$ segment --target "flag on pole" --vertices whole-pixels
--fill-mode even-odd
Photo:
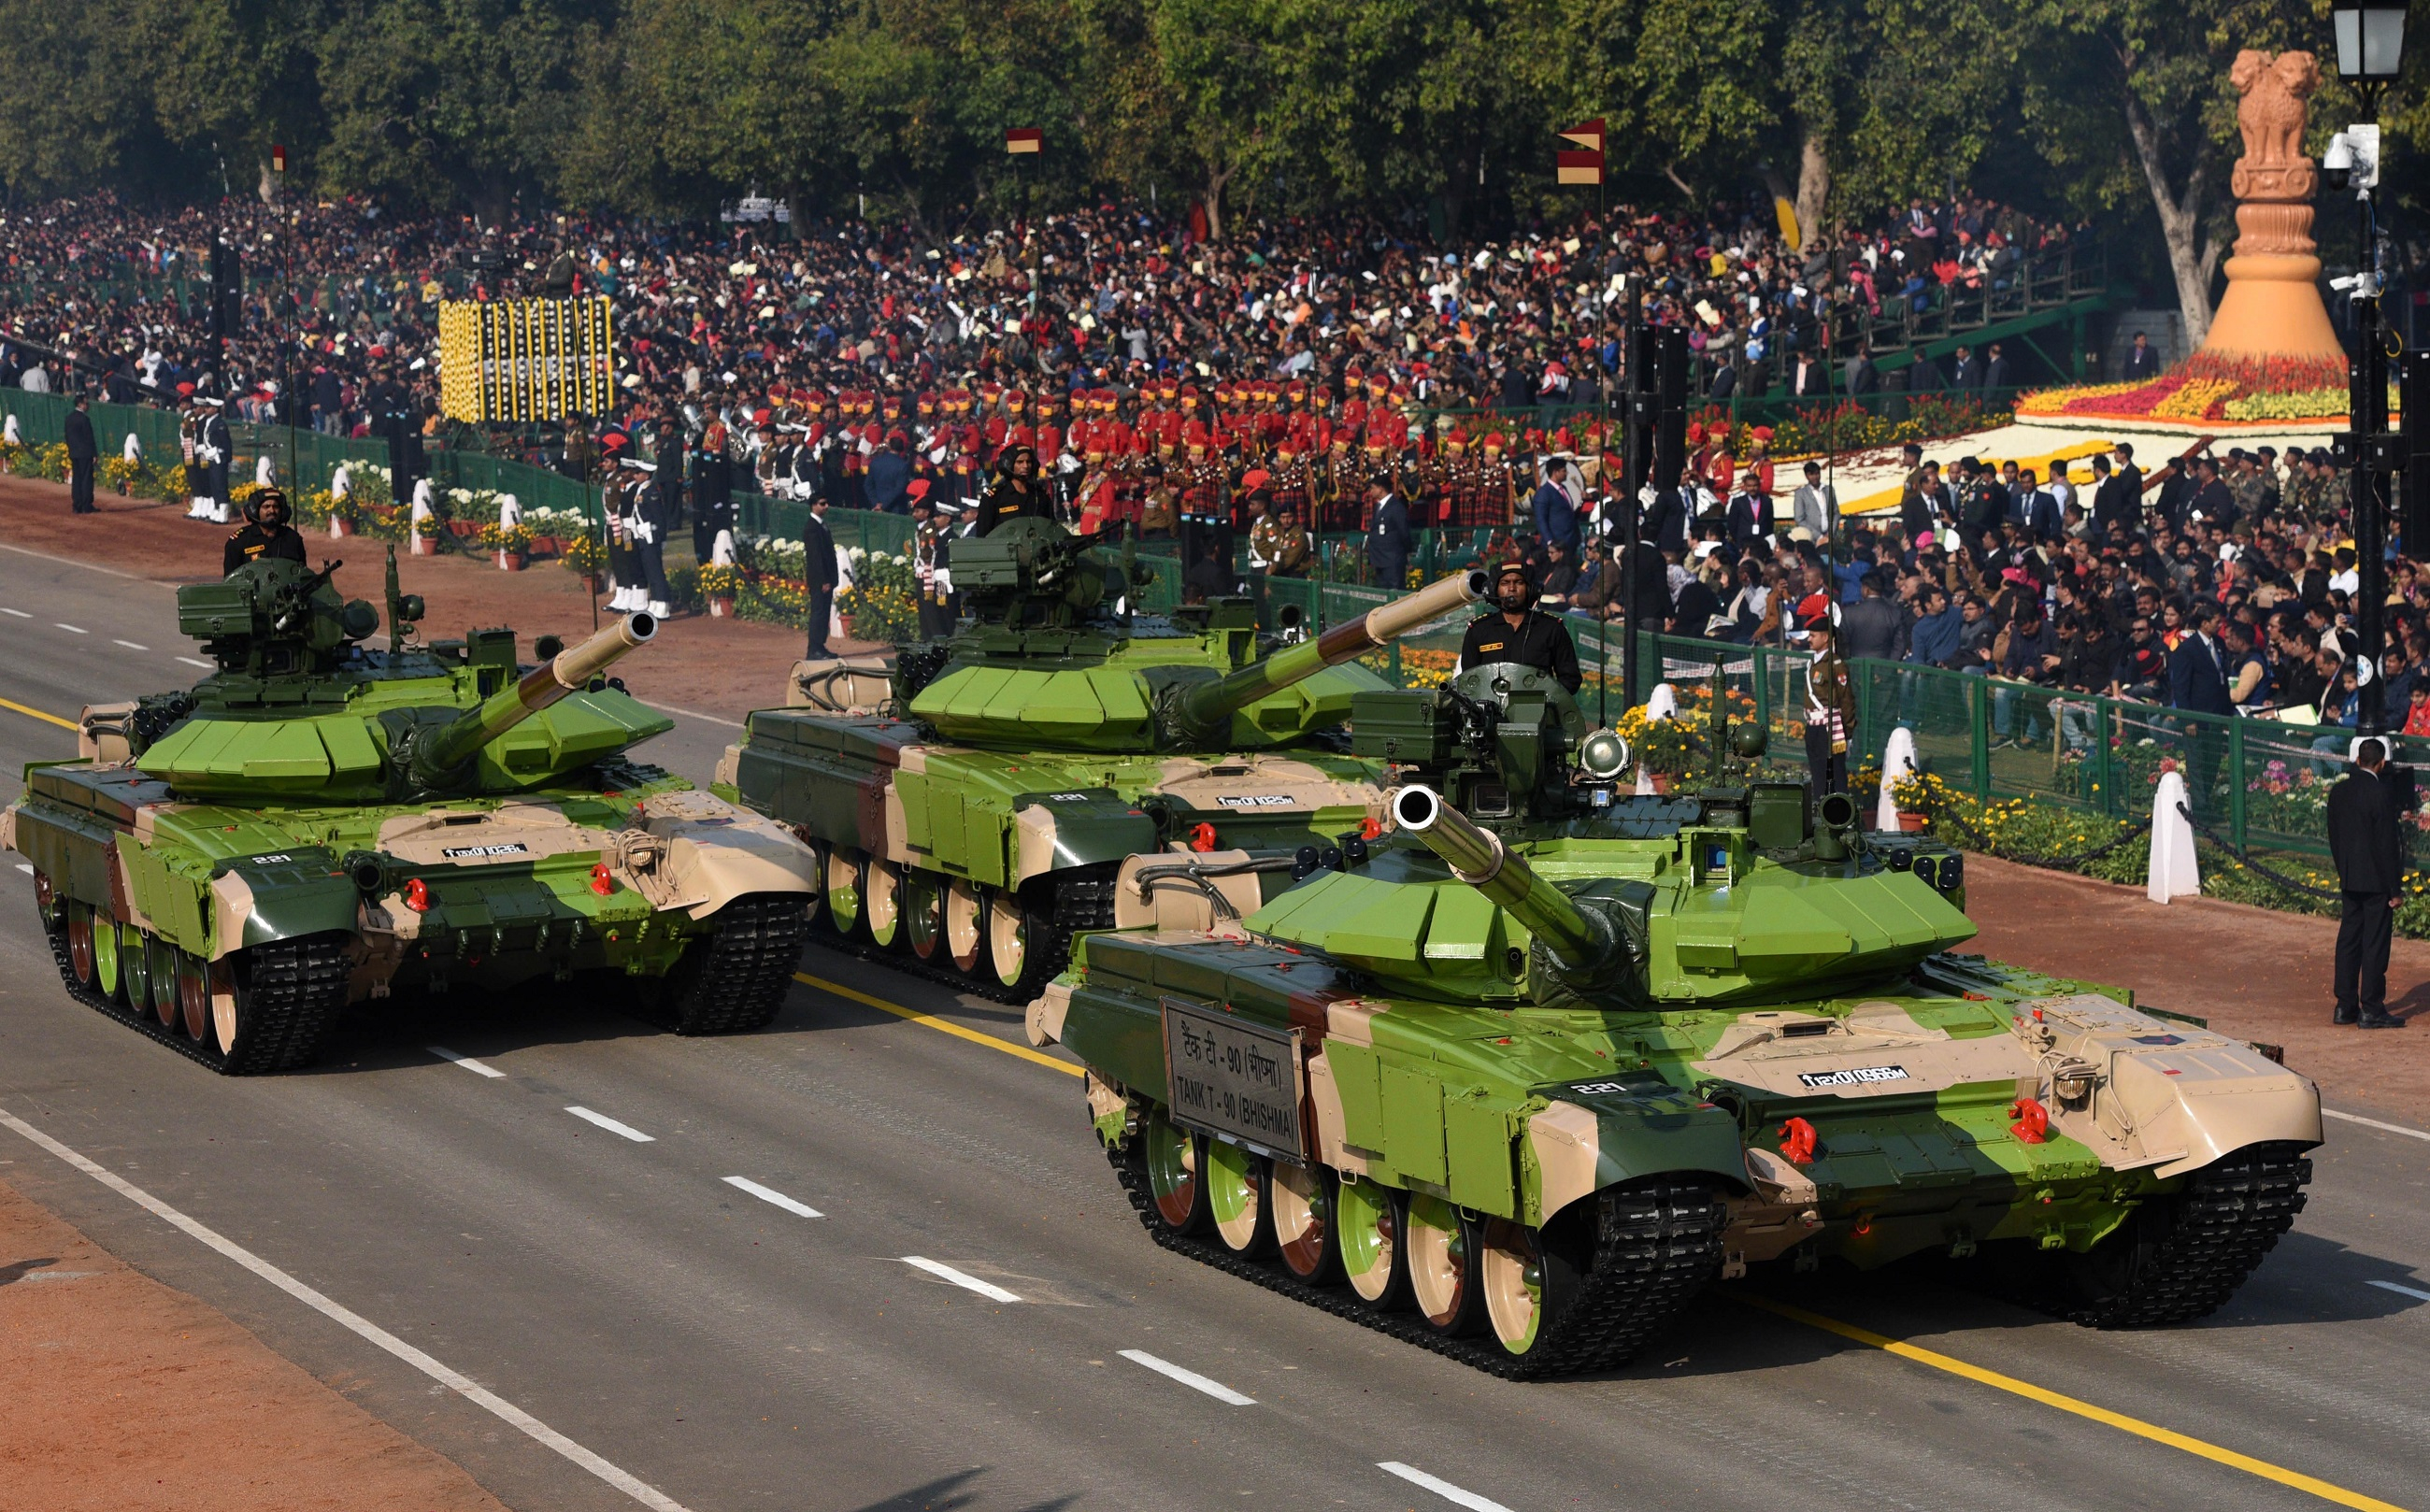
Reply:
[[[1006,152],[1010,155],[1042,154],[1042,128],[1008,128],[1005,134]]]
[[[1597,118],[1557,133],[1561,140],[1573,144],[1573,150],[1561,150],[1556,155],[1556,182],[1565,185],[1600,185],[1604,181],[1606,122],[1604,118]]]

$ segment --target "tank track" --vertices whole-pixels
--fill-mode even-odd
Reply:
[[[659,1018],[677,1035],[691,1037],[731,1034],[765,1027],[780,1010],[810,926],[798,894],[764,894],[735,899],[716,916],[717,929],[699,946],[700,959],[687,965],[687,978],[677,993],[665,994]]]
[[[2215,1311],[2237,1291],[2305,1206],[2311,1163],[2295,1145],[2269,1144],[2249,1147],[2189,1174],[2183,1191],[2147,1205],[2113,1241],[2143,1246],[2127,1287],[2095,1297],[2064,1274],[2056,1275],[2038,1304],[2042,1309],[2087,1326],[2107,1329],[2158,1326],[2190,1321]]]
[[[1106,1150],[1118,1179],[1144,1227],[1158,1245],[1329,1313],[1508,1380],[1533,1380],[1609,1370],[1623,1364],[1719,1272],[1726,1211],[1710,1187],[1689,1178],[1658,1177],[1599,1193],[1598,1234],[1593,1261],[1569,1311],[1555,1324],[1556,1335],[1525,1358],[1512,1356],[1489,1337],[1447,1338],[1426,1327],[1412,1312],[1386,1313],[1364,1307],[1345,1287],[1322,1288],[1301,1281],[1274,1263],[1246,1260],[1211,1240],[1176,1236],[1161,1225],[1147,1184],[1142,1141],[1134,1139],[1128,1150]]]
[[[1078,934],[1113,927],[1115,865],[1072,869],[1051,878],[1055,895],[1055,928],[1040,968],[1040,981],[1050,981],[1068,967],[1074,939]],[[862,932],[841,937],[821,922],[807,937],[827,948],[913,976],[1001,1003],[1025,1006],[1032,996],[963,973],[949,963],[923,961],[899,941],[894,947],[879,947]]]
[[[344,1006],[349,970],[340,935],[315,936],[246,948],[255,1026],[233,1061],[209,1042],[199,1042],[159,1023],[150,1013],[133,1013],[75,978],[63,922],[45,932],[63,985],[72,998],[189,1058],[227,1075],[254,1075],[300,1069],[314,1060]]]

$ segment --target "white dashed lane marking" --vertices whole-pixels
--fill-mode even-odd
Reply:
[[[1504,1504],[1466,1489],[1401,1462],[1379,1462],[1379,1469],[1423,1488],[1447,1501],[1474,1512],[1511,1512]]]
[[[0,1109],[0,1124],[20,1135],[380,1350],[476,1404],[655,1512],[686,1512],[681,1504],[477,1383],[250,1252],[6,1111]]]
[[[55,627],[78,635],[85,635],[90,633],[80,627],[61,622],[54,622]]]
[[[2322,1108],[2322,1115],[2327,1118],[2372,1128],[2380,1131],[2430,1142],[2430,1132],[2329,1108]]]
[[[953,1268],[924,1257],[913,1255],[902,1257],[903,1262],[937,1277],[1001,1303],[1012,1304],[1023,1301],[1019,1295],[978,1279]]]
[[[1127,1349],[1117,1352],[1124,1358],[1231,1405],[1241,1406],[1256,1404],[1255,1400],[1209,1378],[1141,1351]]]
[[[2381,1280],[2373,1280],[2367,1283],[2373,1287],[2425,1302],[2430,1302],[2430,1290],[2425,1290]]]
[[[213,670],[213,663],[194,657],[180,656],[175,658],[181,663],[206,670]]]
[[[503,1079],[507,1074],[475,1058],[464,1055],[441,1046],[432,1045],[425,1047],[429,1054],[485,1077]]]
[[[21,862],[16,864],[17,870],[28,875],[35,875],[35,868],[27,863]]]
[[[122,647],[138,651],[149,651],[148,646],[125,640],[113,638],[113,643]]]
[[[579,1105],[571,1105],[565,1108],[568,1113],[635,1142],[655,1142],[654,1138],[618,1121]]]
[[[30,612],[13,608],[0,607],[0,613],[5,613],[15,618],[25,619],[30,619],[34,617]]]
[[[823,1213],[782,1193],[740,1175],[723,1178],[725,1183],[786,1211],[804,1218],[816,1219],[824,1217]]]

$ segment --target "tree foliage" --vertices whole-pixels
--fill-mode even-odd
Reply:
[[[272,142],[287,143],[302,188],[497,215],[516,205],[693,215],[757,187],[813,212],[860,209],[924,224],[1120,192],[1202,201],[1211,220],[1349,207],[1448,229],[1574,209],[1581,198],[1551,183],[1552,132],[1584,117],[1607,119],[1615,196],[1690,208],[1758,184],[1791,201],[1809,232],[1964,187],[2051,211],[2102,217],[2142,237],[2194,314],[2231,234],[2225,177],[2236,150],[2228,64],[2240,47],[2328,46],[2327,0],[0,0],[0,176],[18,197],[109,185],[148,196],[189,198],[253,187]],[[2430,96],[2407,80],[2388,113],[2401,195],[2406,155],[2430,145]],[[1045,154],[1008,161],[1001,134],[1012,125],[1045,128]],[[2333,84],[2315,117],[2347,109]]]

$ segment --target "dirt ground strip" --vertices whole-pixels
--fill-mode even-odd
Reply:
[[[1976,856],[1968,857],[1968,911],[1982,930],[1969,949],[2048,972],[2133,988],[2140,1004],[2205,1018],[2222,1034],[2284,1045],[2288,1065],[2316,1079],[2328,1105],[2420,1127],[2430,1122],[2430,941],[2400,939],[2394,943],[2388,979],[2389,1010],[2411,1021],[2404,1031],[2365,1031],[2330,1025],[2336,920],[2284,913],[2201,897],[2155,906],[2140,889]]]
[[[197,1299],[150,1280],[0,1181],[0,1380],[7,1381],[6,1408],[0,1411],[0,1505],[57,1512],[121,1512],[132,1508],[200,1512],[393,1507],[445,1512],[502,1512],[502,1505],[458,1467],[379,1421]]]
[[[233,529],[187,520],[182,507],[99,494],[95,516],[73,516],[64,484],[0,475],[0,543],[99,565],[167,584],[216,579],[225,538]],[[627,658],[617,671],[637,697],[735,722],[752,708],[783,704],[786,673],[805,646],[799,630],[685,613],[667,625],[656,644]],[[591,630],[593,600],[580,580],[553,560],[539,561],[522,573],[507,573],[476,556],[399,556],[402,587],[425,598],[424,634],[432,638],[457,637],[468,628],[510,624],[526,640],[547,632],[573,638]],[[310,560],[342,559],[337,584],[349,596],[383,603],[384,544],[358,537],[335,540],[306,533]],[[858,641],[833,641],[833,648],[850,655],[875,649]]]

